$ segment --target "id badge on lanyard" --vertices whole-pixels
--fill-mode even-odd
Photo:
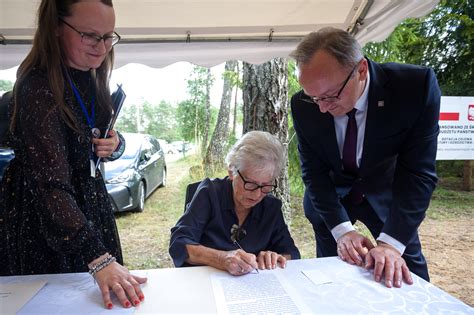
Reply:
[[[96,176],[96,158],[93,158],[96,156],[95,151],[94,145],[95,144],[91,143],[91,147],[90,164],[90,176],[95,178]],[[101,134],[99,128],[92,128],[91,131],[92,138],[99,138]]]
[[[75,96],[80,105],[88,124],[91,129],[91,134],[92,138],[100,138],[100,131],[98,128],[94,127],[95,123],[95,92],[91,98],[91,116],[89,114],[82,98],[79,92],[69,76],[68,78],[71,86]],[[90,165],[90,176],[94,178],[96,177],[96,157],[94,145],[91,141],[91,147],[89,155]]]

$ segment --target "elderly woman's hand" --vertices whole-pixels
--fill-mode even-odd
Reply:
[[[111,156],[112,154],[117,148],[120,142],[117,132],[114,130],[109,130],[107,138],[93,138],[92,141],[94,145],[94,149],[97,156],[103,158],[105,158]]]
[[[246,274],[257,268],[257,263],[255,254],[248,253],[240,249],[232,251],[224,252],[224,256],[222,258],[224,267],[230,274],[235,275],[241,275]]]
[[[280,264],[281,268],[285,268],[287,260],[287,258],[286,257],[275,252],[269,251],[261,251],[258,255],[257,260],[259,269],[275,269],[278,263]]]
[[[123,307],[127,308],[133,305],[137,306],[140,302],[144,300],[144,294],[142,293],[140,285],[146,282],[147,278],[135,276],[129,273],[128,269],[124,267],[116,262],[114,262],[96,273],[95,278],[101,291],[105,307],[111,309],[113,305],[111,300],[110,291],[114,292]]]

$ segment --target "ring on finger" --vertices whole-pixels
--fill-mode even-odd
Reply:
[[[121,287],[121,284],[119,283],[117,283],[113,285],[112,288],[114,288],[118,286]]]

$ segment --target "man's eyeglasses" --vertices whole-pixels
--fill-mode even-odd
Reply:
[[[103,40],[106,47],[111,47],[115,45],[119,42],[121,38],[119,34],[115,32],[112,33],[114,34],[109,35],[105,35],[101,36],[93,33],[90,33],[82,32],[78,30],[70,24],[61,18],[60,21],[69,27],[81,36],[81,42],[86,45],[91,46],[95,46]]]
[[[353,68],[344,82],[341,88],[335,96],[320,97],[310,96],[305,94],[308,99],[302,99],[305,101],[312,103],[319,104],[319,102],[333,103],[340,100],[340,96],[353,74],[358,65],[357,63]]]
[[[248,181],[243,177],[239,170],[237,170],[237,172],[243,181],[244,183],[244,189],[248,191],[254,191],[260,188],[262,193],[267,194],[271,192],[278,187],[276,186],[278,185],[260,185],[256,183]]]

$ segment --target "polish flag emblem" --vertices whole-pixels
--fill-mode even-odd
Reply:
[[[458,112],[440,112],[440,116],[439,120],[442,121],[459,121],[459,116],[460,116]]]
[[[470,121],[474,121],[474,104],[470,104],[468,108],[468,120]]]

